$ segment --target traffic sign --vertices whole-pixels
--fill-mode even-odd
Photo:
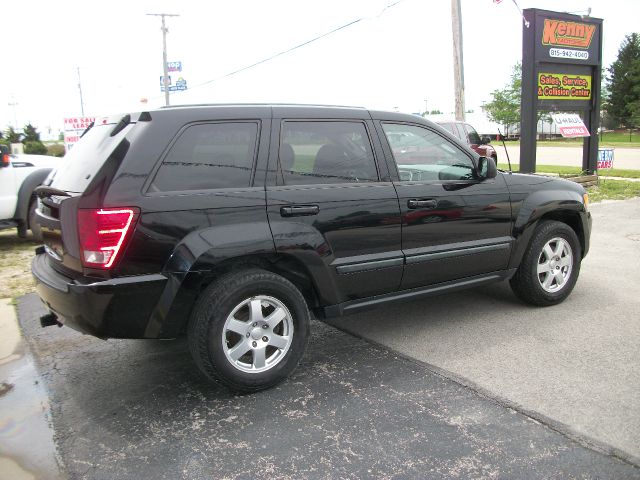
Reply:
[[[182,70],[182,66],[181,61],[177,61],[173,62],[167,62],[167,67],[169,72],[181,72]]]

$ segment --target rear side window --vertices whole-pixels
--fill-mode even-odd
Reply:
[[[378,175],[370,141],[364,124],[360,122],[336,121],[288,121],[283,123],[279,156],[281,170],[285,185],[350,183],[373,182],[378,181]]]
[[[250,186],[258,133],[258,124],[254,122],[230,122],[193,125],[184,130],[164,159],[150,187],[151,192],[187,191],[226,188],[241,188]]]

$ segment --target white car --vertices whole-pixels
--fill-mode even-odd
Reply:
[[[34,194],[34,189],[40,185],[54,168],[59,165],[60,159],[55,157],[42,155],[12,155],[2,146],[0,161],[0,229],[18,227],[18,234],[21,238],[26,236],[27,230],[31,230],[37,240],[41,239],[40,227],[35,221],[35,211],[37,204],[37,199]]]

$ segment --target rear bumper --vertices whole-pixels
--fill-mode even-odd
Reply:
[[[83,333],[102,338],[157,338],[157,335],[147,333],[149,322],[155,310],[168,279],[162,274],[155,274],[126,277],[84,284],[64,276],[52,268],[48,263],[46,254],[38,254],[32,262],[32,273],[36,283],[36,291],[49,310],[58,316],[59,322]]]

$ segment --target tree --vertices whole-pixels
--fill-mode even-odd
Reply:
[[[29,123],[24,126],[23,131],[23,136],[24,152],[27,154],[46,154],[47,150],[46,146],[41,142],[40,138],[40,134],[37,130],[32,124]]]
[[[23,131],[23,143],[32,142],[40,142],[40,134],[37,130],[32,124],[29,123],[24,126]]]
[[[16,132],[12,126],[9,126],[6,130],[5,132],[6,138],[9,143],[20,143],[22,140],[22,134],[18,132]]]
[[[505,134],[507,134],[511,126],[519,124],[521,116],[520,111],[522,68],[520,61],[513,68],[510,81],[504,88],[495,90],[491,93],[492,101],[483,105],[483,109],[487,114],[490,120],[504,126],[505,130]]]
[[[608,70],[607,85],[609,92],[607,104],[607,112],[618,125],[622,125],[628,128],[632,128],[640,124],[637,112],[640,107],[640,34],[632,33],[623,40],[619,49],[617,58]]]

